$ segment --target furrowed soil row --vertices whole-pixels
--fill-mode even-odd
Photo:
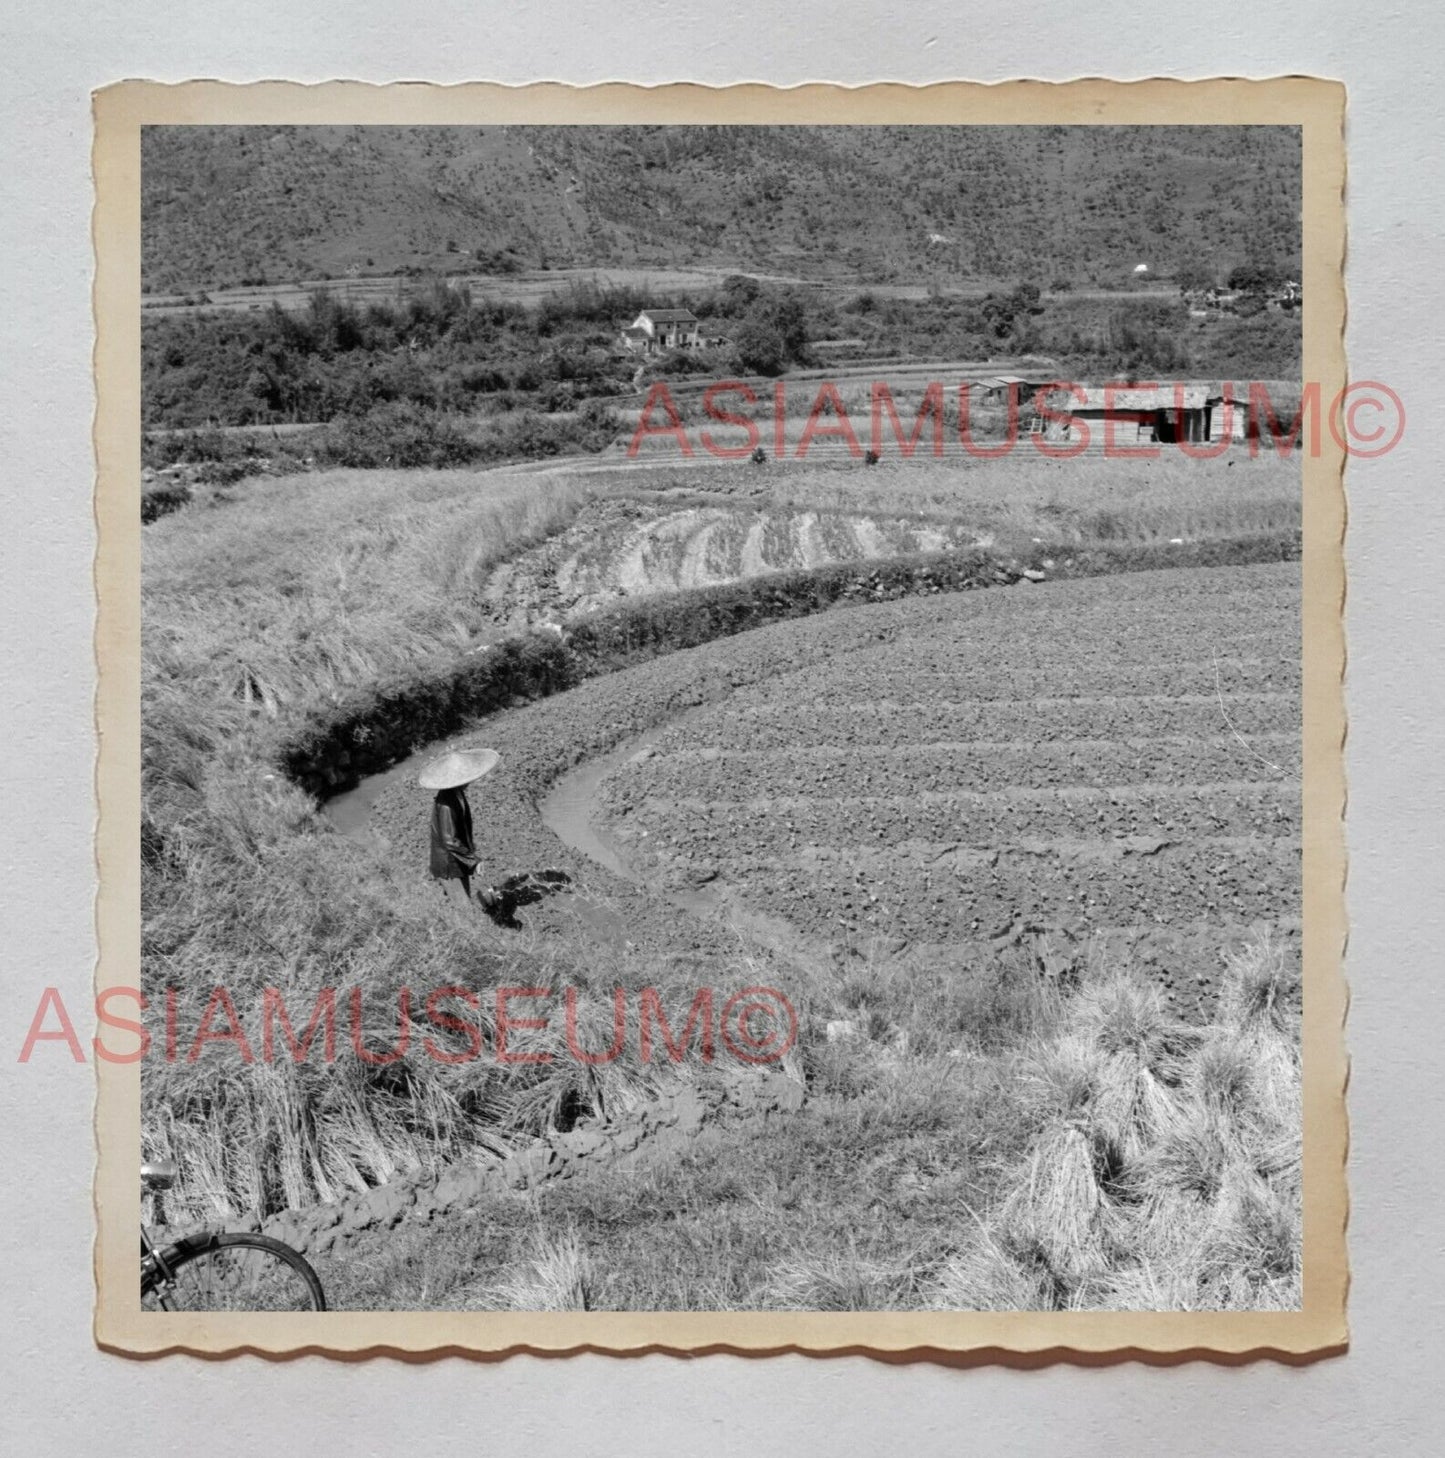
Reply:
[[[670,798],[731,800],[747,795],[830,795],[845,789],[859,795],[904,797],[926,791],[983,790],[1021,785],[1037,788],[1081,786],[1104,790],[1118,784],[1178,786],[1198,782],[1233,781],[1263,769],[1258,756],[1278,766],[1268,780],[1282,783],[1300,773],[1299,736],[1293,733],[1257,735],[1242,744],[1227,733],[1208,738],[1179,736],[1109,740],[945,742],[902,750],[851,745],[813,746],[804,751],[773,749],[710,754],[707,748],[690,757],[686,781],[669,781]]]
[[[1287,841],[1258,841],[1243,845],[1236,842],[1181,846],[1156,851],[1116,849],[1112,857],[1063,853],[1047,848],[960,852],[951,860],[912,863],[896,853],[814,852],[796,861],[749,857],[721,859],[714,868],[726,882],[748,885],[750,902],[814,935],[849,926],[905,939],[975,941],[998,937],[1017,917],[1082,936],[1093,925],[1171,924],[1219,915],[1247,922],[1271,922],[1289,902],[1288,891],[1298,876],[1299,844]]]
[[[993,667],[964,667],[952,672],[920,669],[912,672],[889,670],[869,673],[870,700],[855,700],[846,688],[809,682],[810,692],[825,696],[819,703],[887,703],[899,708],[911,703],[954,699],[958,701],[1032,700],[1095,697],[1107,694],[1122,697],[1153,695],[1169,697],[1191,694],[1214,694],[1219,683],[1225,692],[1299,692],[1300,663],[1240,655],[1221,655],[1215,658],[1124,663],[1118,660],[1076,663],[1067,681],[1063,681],[1056,665],[1033,667],[1011,664],[1006,679]],[[786,711],[796,696],[794,679],[761,689],[754,701],[733,711],[738,718],[759,717]]]
[[[892,848],[922,842],[989,848],[1016,839],[1054,836],[1069,839],[1153,836],[1175,838],[1223,835],[1299,836],[1299,796],[1296,786],[1234,785],[1207,787],[1169,787],[1081,793],[1004,791],[969,796],[928,792],[896,798],[788,798],[744,802],[674,801],[648,797],[634,808],[612,794],[603,801],[630,845],[646,830],[653,855],[716,838],[723,844],[843,846],[862,842]]]
[[[1186,660],[1224,661],[1262,646],[1278,651],[1295,624],[1283,619],[1264,631],[1237,632],[1200,626],[1189,632],[1167,622],[1142,623],[1127,629],[1083,616],[1071,629],[1070,668],[1076,665],[1090,673],[1111,665],[1127,667],[1163,659]],[[1056,675],[1065,669],[1055,645],[1022,637],[1005,648],[997,640],[997,632],[984,631],[978,622],[960,626],[954,657],[962,669],[991,667],[1000,674],[1017,668],[1037,672],[1051,669]],[[939,650],[903,641],[895,654],[875,654],[876,666],[860,654],[860,666],[878,667],[891,675],[936,669]],[[1286,642],[1280,656],[1282,665],[1290,648],[1298,644]],[[1036,626],[1040,637],[1048,630],[1042,620]]]
[[[1052,672],[1056,683],[1062,674],[1077,669],[1090,676],[1112,667],[1127,670],[1159,661],[1207,663],[1211,679],[1216,660],[1223,666],[1230,658],[1274,653],[1282,669],[1299,658],[1297,641],[1290,636],[1296,624],[1283,618],[1265,631],[1232,632],[1225,626],[1196,627],[1190,632],[1164,622],[1140,624],[1129,630],[1084,618],[1072,628],[1068,664],[1060,661],[1058,647],[1044,640],[1047,631],[1044,623],[1030,624],[1036,632],[1008,645],[1005,658],[996,631],[984,631],[975,621],[958,625],[957,642],[947,656],[959,671],[978,673],[991,669],[998,676],[1018,670],[1028,673]],[[912,643],[906,636],[892,652],[858,653],[858,667],[881,672],[893,680],[902,675],[937,671],[941,647]],[[1270,622],[1269,618],[1254,617],[1253,623]]]
[[[707,724],[693,727],[687,737],[724,751],[768,748],[784,740],[794,747],[922,747],[951,742],[1055,742],[1074,739],[1100,740],[1198,735],[1206,737],[1234,731],[1245,735],[1287,732],[1299,711],[1298,695],[1274,691],[1228,696],[1222,708],[1219,695],[1153,696],[1012,701],[942,701],[894,705],[875,702],[831,705],[806,694],[800,699],[814,709],[807,723],[795,725],[796,714],[780,706],[768,715],[714,716]],[[663,741],[658,752],[671,756],[671,744]],[[675,751],[680,757],[697,756],[699,751]],[[838,707],[837,717],[823,711]]]

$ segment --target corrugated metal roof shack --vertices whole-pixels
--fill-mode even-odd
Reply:
[[[1036,399],[1040,408],[1048,413],[1035,418],[1035,431],[1048,439],[1065,443],[1085,440],[1095,448],[1163,443],[1219,441],[1226,438],[1245,439],[1248,433],[1249,410],[1247,402],[1234,399],[1226,407],[1223,392],[1204,385],[1131,386],[1121,385],[1044,389]]]

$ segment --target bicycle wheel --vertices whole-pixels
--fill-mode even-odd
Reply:
[[[286,1311],[325,1310],[324,1294],[317,1274],[299,1253],[277,1240],[260,1234],[233,1233],[201,1237],[193,1242],[185,1242],[162,1253],[172,1273],[169,1282],[154,1271],[142,1281],[142,1309],[178,1311]]]

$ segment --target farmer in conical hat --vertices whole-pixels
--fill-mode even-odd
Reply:
[[[430,871],[446,892],[448,880],[461,881],[464,899],[471,900],[470,882],[479,862],[474,843],[471,811],[464,788],[489,773],[499,761],[499,755],[491,748],[450,752],[430,762],[418,777],[419,786],[436,791],[432,810],[430,840]],[[477,898],[489,910],[500,900],[494,889],[486,887]]]

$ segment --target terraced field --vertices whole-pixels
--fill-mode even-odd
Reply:
[[[952,596],[921,606],[909,636],[862,646],[753,685],[678,722],[601,784],[606,822],[631,860],[676,883],[723,882],[754,906],[822,939],[876,938],[895,951],[958,961],[1019,945],[1061,976],[1098,936],[1149,969],[1185,1014],[1207,1009],[1224,950],[1263,923],[1297,936],[1300,895],[1299,567],[1283,566],[1152,572]]]
[[[1195,462],[1173,459],[1128,464],[1107,460],[1062,463],[1024,454],[996,466],[918,460],[873,468],[777,465],[723,469],[721,463],[619,469],[615,480],[599,467],[575,476],[591,497],[568,526],[499,563],[482,584],[471,584],[492,631],[517,632],[539,621],[561,623],[623,597],[687,589],[832,563],[989,546],[1022,551],[1040,543],[1192,543],[1299,529],[1298,482],[1288,463],[1267,457]],[[572,468],[555,468],[562,482]]]
[[[960,523],[841,511],[698,505],[676,509],[611,498],[584,511],[573,526],[499,567],[486,586],[486,602],[495,621],[516,630],[539,618],[559,619],[603,605],[619,597],[707,586],[783,570],[816,567],[823,564],[965,548],[989,542],[993,537]]]

